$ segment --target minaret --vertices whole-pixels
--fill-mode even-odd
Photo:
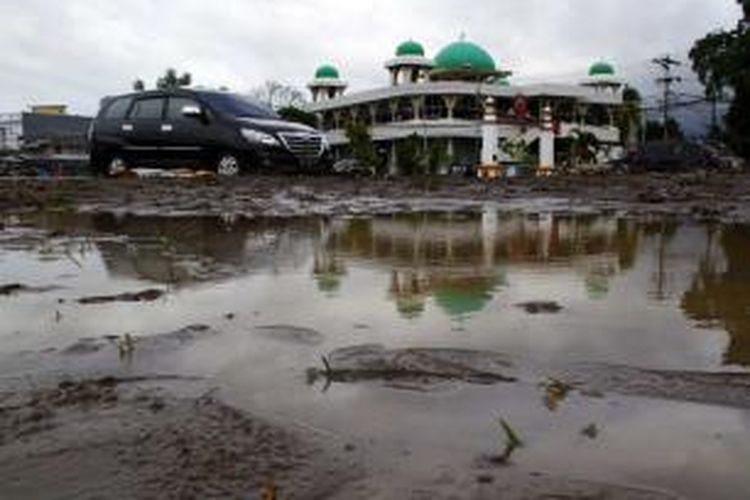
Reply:
[[[315,103],[334,99],[342,96],[347,88],[347,83],[340,79],[340,75],[338,70],[334,65],[326,64],[319,67],[316,71],[314,79],[308,85],[312,95],[312,101]]]
[[[412,39],[401,44],[397,47],[395,57],[386,62],[385,66],[390,75],[390,82],[392,86],[417,83],[422,82],[427,80],[429,72],[434,66],[433,61],[425,57],[425,51],[422,45]]]

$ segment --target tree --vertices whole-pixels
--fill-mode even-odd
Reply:
[[[366,124],[360,121],[354,120],[346,126],[346,134],[349,144],[352,156],[364,166],[372,168],[373,171],[378,170],[380,160]]]
[[[597,156],[600,146],[598,139],[593,133],[582,131],[577,129],[573,131],[573,140],[571,146],[571,155],[574,167],[580,164],[592,164],[596,162]]]
[[[737,153],[750,159],[750,65],[746,62],[750,61],[750,0],[736,0],[742,5],[745,17],[744,22],[740,22],[736,29],[727,31],[717,31],[709,34],[696,42],[690,52],[693,69],[704,86],[708,99],[718,100],[727,90],[731,91],[732,101],[726,120],[726,136],[729,143]]]
[[[317,117],[313,114],[293,106],[288,106],[279,109],[277,112],[284,120],[304,124],[314,128],[318,128],[318,122]]]
[[[190,86],[192,83],[192,75],[186,72],[179,76],[177,72],[174,68],[168,68],[163,76],[157,79],[155,85],[156,89],[164,90]],[[133,83],[133,90],[137,92],[141,92],[146,90],[146,85],[142,79],[138,78]]]
[[[623,137],[623,141],[628,149],[633,149],[637,146],[639,133],[642,116],[641,107],[642,101],[641,96],[637,89],[629,86],[626,86],[623,92],[623,104],[618,110],[616,118],[618,127],[622,132]]]
[[[291,107],[299,108],[303,107],[306,102],[303,92],[296,88],[276,81],[268,80],[262,85],[255,88],[250,91],[250,95],[275,110]]]
[[[645,137],[646,142],[662,141],[664,136],[664,124],[659,121],[653,121],[649,120],[646,124]],[[684,136],[683,132],[678,122],[674,118],[670,118],[667,122],[667,135],[671,138],[678,139],[682,139]]]
[[[423,141],[417,134],[413,134],[404,140],[398,142],[396,146],[396,157],[399,170],[406,175],[418,175],[424,172],[425,156],[422,145]]]
[[[177,71],[172,68],[166,69],[165,75],[159,78],[156,83],[156,88],[162,90],[171,89],[190,86],[192,83],[192,75],[189,73],[183,73],[182,75],[178,75]]]

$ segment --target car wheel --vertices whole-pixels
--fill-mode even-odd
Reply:
[[[114,177],[122,175],[126,173],[130,169],[124,159],[118,156],[113,156],[106,165],[105,170],[105,175],[109,177]]]
[[[220,156],[216,166],[216,172],[219,177],[236,177],[240,175],[242,171],[241,163],[238,157],[233,154],[225,154]]]

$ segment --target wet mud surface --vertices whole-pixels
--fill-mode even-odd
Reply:
[[[382,181],[337,179],[251,178],[229,183],[212,180],[0,181],[0,498],[285,498],[380,499],[590,498],[595,499],[747,498],[750,492],[745,466],[750,457],[750,273],[745,256],[750,249],[750,178],[743,175],[686,174],[677,176],[587,177],[484,184],[458,180]]]

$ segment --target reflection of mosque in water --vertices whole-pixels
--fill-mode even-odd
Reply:
[[[583,284],[591,297],[600,297],[607,294],[609,279],[620,269],[631,267],[634,263],[638,238],[634,223],[598,216],[542,216],[500,215],[495,211],[487,211],[480,216],[449,214],[424,214],[335,221],[329,224],[324,232],[323,244],[316,257],[316,277],[327,264],[335,263],[341,278],[342,258],[363,259],[388,267],[391,273],[389,293],[405,317],[416,317],[423,312],[430,298],[450,316],[461,317],[480,311],[486,307],[496,291],[506,283],[505,270],[511,266],[514,270],[543,265],[569,272],[571,268],[584,274]]]

